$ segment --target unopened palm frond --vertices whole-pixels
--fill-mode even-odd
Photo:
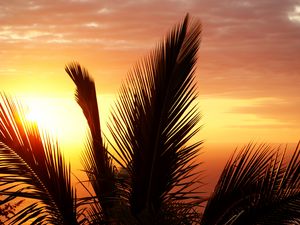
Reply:
[[[100,120],[99,116],[97,98],[95,84],[87,70],[76,63],[72,63],[66,67],[66,71],[76,86],[76,100],[83,112],[87,121],[90,131],[90,135],[88,136],[88,140],[86,150],[83,156],[83,164],[97,198],[98,203],[100,203],[102,207],[95,206],[91,208],[95,211],[95,217],[99,216],[103,211],[105,220],[108,220],[112,217],[111,212],[116,200],[116,194],[115,173],[111,158],[109,157],[107,149],[103,142],[101,131]]]

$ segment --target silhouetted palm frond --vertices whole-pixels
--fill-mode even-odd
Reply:
[[[35,123],[30,123],[24,119],[24,112],[22,106],[6,96],[2,95],[0,106],[0,170],[1,176],[0,181],[1,193],[9,198],[22,197],[40,200],[39,204],[35,203],[31,204],[17,214],[10,224],[23,223],[28,220],[34,220],[33,223],[42,224],[77,224],[76,219],[76,197],[75,192],[71,186],[70,171],[70,166],[66,165],[65,161],[59,151],[57,143],[49,138],[46,134],[41,134]]]
[[[196,169],[200,163],[197,157],[202,141],[194,143],[192,139],[199,130],[200,115],[195,100],[197,96],[195,85],[195,67],[200,40],[201,28],[199,21],[189,22],[188,14],[183,22],[174,28],[164,40],[149,56],[136,65],[121,88],[118,100],[113,111],[109,128],[117,145],[111,144],[118,156],[110,154],[103,140],[101,129],[95,84],[88,71],[77,63],[70,64],[64,68],[76,86],[76,100],[81,108],[89,126],[86,148],[83,158],[83,165],[93,190],[83,184],[86,181],[79,181],[89,194],[77,201],[75,191],[71,185],[70,170],[59,150],[58,144],[45,133],[40,132],[36,124],[24,120],[24,110],[19,103],[4,95],[0,98],[0,204],[5,204],[23,198],[32,200],[5,221],[8,225],[28,223],[36,224],[73,225],[77,224],[134,225],[190,225],[194,224],[209,225],[275,225],[300,224],[300,142],[293,153],[287,160],[286,151],[282,154],[280,149],[274,149],[269,146],[249,144],[240,151],[235,152],[227,163],[211,196],[202,215],[198,211],[202,200],[198,191],[199,173]],[[114,165],[115,161],[121,167],[118,171]]]
[[[76,100],[85,115],[90,130],[90,134],[88,137],[88,141],[86,150],[83,156],[83,164],[96,195],[96,204],[100,203],[102,207],[95,206],[91,208],[94,212],[93,218],[99,217],[104,212],[104,220],[110,220],[112,217],[112,211],[116,201],[116,182],[114,169],[111,158],[109,157],[107,149],[103,142],[101,131],[100,120],[99,116],[97,99],[95,85],[87,70],[76,63],[72,63],[67,66],[65,70],[76,85]]]
[[[130,199],[129,199],[133,214],[137,216],[147,214],[151,217],[159,212],[163,204],[176,201],[195,200],[196,196],[192,188],[195,177],[193,173],[194,169],[199,163],[195,161],[201,141],[188,146],[188,142],[198,131],[197,125],[200,116],[194,103],[196,96],[194,80],[195,66],[200,38],[201,28],[199,22],[190,23],[187,15],[184,22],[173,29],[165,40],[150,55],[137,65],[129,75],[127,82],[122,86],[117,104],[112,116],[112,122],[110,129],[118,147],[118,154],[124,163],[124,169],[128,171],[131,181]]]
[[[300,214],[300,150],[298,145],[291,159],[287,163],[284,159],[284,155],[280,156],[280,150],[273,150],[268,146],[261,145],[255,150],[256,146],[250,144],[236,155],[231,158],[225,167],[213,194],[212,198],[209,200],[204,212],[201,224],[204,225],[216,225],[227,224],[238,225],[271,224],[275,225],[286,224],[299,224]]]

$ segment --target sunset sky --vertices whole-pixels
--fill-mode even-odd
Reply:
[[[33,1],[12,0],[0,2],[0,91],[13,95],[26,102],[33,114],[32,118],[38,117],[46,128],[54,130],[66,152],[80,151],[83,145],[82,139],[85,134],[85,121],[73,98],[74,86],[64,71],[64,67],[68,62],[77,61],[87,68],[95,80],[99,97],[103,124],[107,119],[110,108],[128,71],[158,43],[173,25],[181,21],[188,11],[193,17],[201,20],[203,26],[202,39],[196,73],[199,93],[199,105],[203,118],[201,122],[203,127],[197,138],[205,140],[205,151],[217,156],[223,148],[210,150],[209,146],[225,143],[233,146],[237,144],[251,142],[284,143],[297,142],[300,137],[300,62],[300,1],[292,0],[232,0],[224,1],[212,0],[208,1],[200,0],[141,1],[127,0],[108,1],[92,0],[63,0],[57,1],[47,0]]]

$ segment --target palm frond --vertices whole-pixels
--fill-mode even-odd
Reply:
[[[193,191],[189,192],[194,183],[193,176],[189,177],[198,163],[192,163],[197,155],[201,141],[193,145],[188,145],[188,141],[200,130],[197,126],[200,116],[194,103],[196,92],[194,81],[195,67],[200,38],[201,28],[199,22],[189,23],[188,14],[183,23],[175,27],[161,44],[145,59],[134,67],[133,71],[129,73],[128,80],[122,87],[119,95],[119,99],[113,112],[110,130],[118,147],[118,155],[124,163],[131,179],[130,204],[135,215],[139,215],[145,210],[151,212],[158,212],[162,206],[163,202],[170,202],[180,200],[194,199],[196,195]]]
[[[261,224],[298,224],[300,216],[300,150],[298,145],[291,159],[287,163],[283,154],[280,154],[280,149],[274,150],[267,146],[261,145],[257,147],[250,144],[229,160],[222,173],[214,192],[205,209],[201,223],[202,225],[209,224],[230,224],[234,225]]]
[[[86,150],[83,156],[83,165],[91,183],[99,203],[101,204],[101,207],[95,206],[91,208],[95,210],[95,213],[94,217],[100,216],[98,214],[104,213],[104,219],[109,221],[112,216],[111,212],[116,200],[116,182],[114,169],[111,157],[109,157],[107,149],[103,142],[101,131],[100,120],[99,116],[97,99],[95,85],[87,70],[76,63],[73,63],[66,66],[66,71],[76,86],[76,100],[83,112],[86,118],[90,131],[90,135],[88,136],[88,140]]]
[[[0,180],[1,194],[13,197],[22,197],[35,199],[41,202],[38,204],[32,204],[27,207],[17,215],[13,223],[20,220],[24,221],[36,217],[35,221],[56,224],[77,224],[76,219],[76,195],[71,185],[70,172],[70,167],[65,162],[59,150],[57,143],[44,133],[40,132],[36,124],[28,122],[24,118],[24,110],[20,104],[6,96],[2,95],[0,106],[0,172],[2,176]]]

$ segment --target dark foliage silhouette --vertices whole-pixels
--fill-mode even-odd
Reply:
[[[36,124],[24,120],[24,108],[16,101],[3,94],[0,106],[0,195],[6,196],[2,203],[14,202],[20,199],[32,199],[24,207],[17,211],[7,220],[7,224],[21,224],[27,222],[34,224],[147,224],[200,224],[204,225],[273,224],[300,224],[300,150],[298,144],[291,159],[287,160],[281,152],[266,145],[258,145],[250,144],[230,158],[223,171],[212,195],[208,200],[203,213],[199,213],[199,208],[204,200],[201,196],[199,165],[200,160],[198,156],[202,142],[193,143],[192,139],[199,130],[200,115],[195,100],[197,96],[195,82],[195,67],[200,40],[201,26],[197,20],[190,22],[188,14],[183,22],[175,27],[163,41],[143,60],[138,63],[129,74],[119,93],[119,97],[113,109],[108,127],[114,139],[114,145],[107,140],[112,150],[108,148],[101,129],[95,83],[86,69],[77,63],[72,63],[66,66],[66,71],[76,86],[76,100],[86,118],[89,129],[86,147],[82,156],[84,170],[91,185],[90,195],[78,199],[70,177],[70,165],[66,163],[59,149],[58,144],[45,133],[40,131]],[[83,181],[82,185],[88,190]]]
[[[70,167],[66,165],[56,142],[50,139],[47,135],[42,133],[38,130],[37,125],[29,122],[24,119],[22,106],[15,101],[6,96],[2,95],[2,102],[0,106],[0,154],[1,190],[0,194],[8,196],[6,200],[11,200],[17,197],[33,198],[40,200],[40,204],[32,203],[20,211],[10,223],[15,225],[16,221],[23,223],[30,219],[35,218],[33,222],[38,223],[42,221],[54,224],[74,224],[77,219],[76,208],[76,199],[75,190],[71,187],[70,178]]]
[[[291,159],[288,161],[284,160],[284,156],[279,149],[275,150],[265,145],[257,145],[250,144],[229,159],[215,188],[214,193],[209,200],[205,209],[201,223],[202,225],[211,224],[232,224],[236,225],[259,224],[299,224],[300,220],[300,149],[298,144]]]
[[[107,221],[111,218],[114,202],[117,198],[116,193],[116,179],[111,158],[109,157],[107,149],[104,145],[102,136],[98,108],[95,85],[93,81],[86,70],[79,65],[74,63],[66,67],[66,71],[77,87],[76,94],[76,101],[82,109],[87,121],[89,127],[90,133],[86,150],[83,157],[84,167],[91,183],[96,196],[96,200],[102,207],[93,206],[91,213],[95,217],[101,214],[101,220]]]
[[[131,179],[129,200],[133,216],[145,215],[154,218],[161,212],[162,207],[185,200],[191,202],[197,199],[198,193],[193,192],[194,179],[193,172],[198,163],[192,163],[197,155],[201,142],[190,145],[186,143],[198,132],[196,125],[200,118],[197,108],[193,105],[193,101],[196,97],[194,81],[194,69],[199,42],[199,38],[201,29],[199,23],[192,23],[188,30],[188,16],[183,23],[175,28],[161,45],[146,58],[134,67],[133,72],[129,73],[127,82],[123,85],[119,94],[119,100],[112,114],[112,122],[109,127],[118,147],[117,152],[123,163],[123,168],[127,170]]]

